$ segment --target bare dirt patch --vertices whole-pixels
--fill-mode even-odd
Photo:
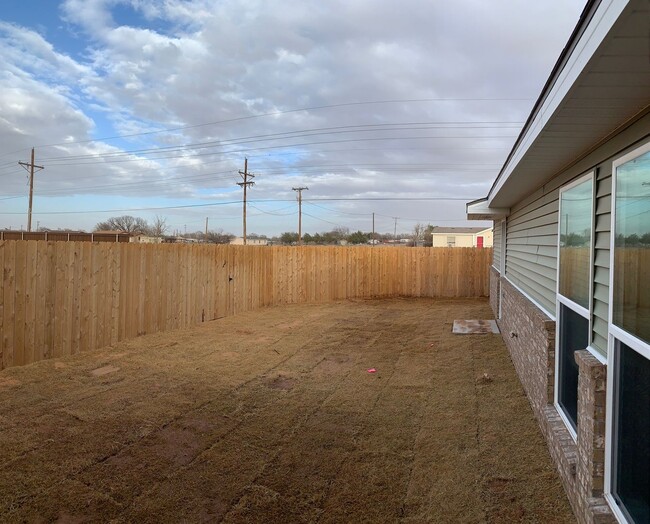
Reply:
[[[192,329],[140,337],[109,349],[0,371],[0,513],[3,522],[409,522],[574,522],[572,514],[525,396],[498,335],[457,336],[450,333],[454,318],[492,318],[486,300],[405,300],[401,299],[272,308],[210,322]]]

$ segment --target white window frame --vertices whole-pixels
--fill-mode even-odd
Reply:
[[[577,441],[577,433],[559,402],[559,380],[560,350],[559,346],[560,340],[560,324],[561,320],[560,305],[564,305],[588,320],[588,345],[585,349],[590,349],[593,329],[593,297],[594,257],[596,189],[596,170],[591,170],[561,187],[558,196],[558,231],[557,254],[556,291],[556,308],[555,353],[554,406],[574,441]],[[590,180],[592,185],[592,202],[590,222],[589,285],[588,308],[585,308],[566,297],[560,294],[560,253],[562,198],[562,193]]]
[[[615,400],[614,396],[616,384],[618,377],[617,363],[615,357],[615,344],[618,340],[650,361],[650,345],[613,324],[613,308],[614,256],[616,229],[616,175],[618,167],[650,151],[650,142],[647,142],[615,160],[612,167],[611,217],[610,238],[609,298],[608,311],[608,337],[606,411],[605,459],[604,476],[604,496],[617,520],[622,523],[627,523],[628,519],[619,507],[612,493],[613,481],[612,476],[614,472],[613,464],[614,418]]]
[[[500,265],[499,269],[500,277],[505,277],[506,261],[506,253],[507,217],[504,217],[498,226],[501,228],[501,238],[500,240],[501,244]],[[502,303],[503,305],[502,294],[503,290],[501,285],[499,285],[499,296],[498,319],[502,319]]]
[[[501,223],[501,247],[500,270],[501,276],[505,276],[506,266],[506,248],[507,244],[506,240],[507,230],[507,217],[504,217]]]

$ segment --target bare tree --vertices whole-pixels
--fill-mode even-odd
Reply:
[[[414,226],[412,235],[413,241],[413,246],[417,246],[422,243],[424,239],[424,235],[426,228],[425,226],[419,223],[418,223]]]
[[[207,237],[203,233],[201,238],[205,238],[206,242],[210,243],[221,244],[229,244],[231,240],[236,237],[232,234],[228,233],[224,233],[222,229],[217,230],[213,230],[209,231]]]
[[[350,232],[349,228],[343,226],[339,226],[335,228],[334,228],[331,233],[332,233],[335,238],[336,236],[336,240],[341,240],[346,238],[350,233]]]
[[[140,217],[135,217],[127,215],[117,217],[112,217],[103,222],[99,222],[95,227],[95,231],[107,230],[120,231],[124,233],[137,234],[145,234],[148,232],[149,228],[147,221]]]
[[[155,219],[149,228],[149,234],[154,237],[161,237],[165,235],[168,230],[167,219],[163,217],[156,215]]]
[[[433,245],[433,239],[432,234],[434,230],[434,226],[430,224],[429,223],[424,231],[424,236],[423,245],[426,247],[432,247]]]

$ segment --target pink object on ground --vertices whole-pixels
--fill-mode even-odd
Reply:
[[[366,371],[369,373],[376,373],[376,369],[375,368],[371,368]]]

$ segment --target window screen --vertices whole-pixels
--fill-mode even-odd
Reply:
[[[613,323],[623,330],[650,344],[650,151],[618,167],[616,171],[615,232],[613,290]]]
[[[560,193],[560,255],[559,291],[562,295],[583,307],[589,309],[590,270],[591,238],[593,199],[593,182],[591,178]]]

